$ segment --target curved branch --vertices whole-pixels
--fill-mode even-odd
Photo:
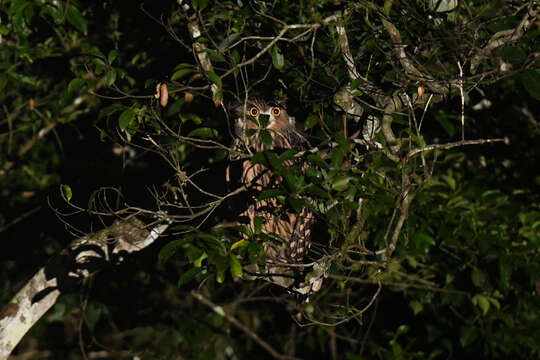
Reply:
[[[534,22],[537,16],[537,2],[533,0],[528,8],[526,13],[516,28],[499,31],[492,36],[488,42],[477,54],[471,61],[470,70],[472,74],[475,74],[481,60],[489,57],[493,50],[497,48],[508,44],[514,42],[523,36],[527,30]]]
[[[447,94],[449,90],[448,87],[428,75],[423,73],[416,68],[408,57],[405,50],[406,45],[404,45],[399,31],[393,23],[384,18],[383,17],[382,22],[394,45],[394,54],[398,59],[403,69],[406,74],[413,77],[418,80],[433,92],[440,94]]]
[[[130,253],[144,249],[155,241],[167,228],[168,224],[155,225],[152,229],[147,229],[144,223],[133,217],[123,220],[117,220],[111,226],[96,233],[87,235],[74,241],[60,256],[68,258],[67,262],[75,266],[67,266],[63,263],[58,266],[52,266],[54,259],[46,266],[40,269],[15,296],[3,310],[0,320],[0,360],[6,360],[22,338],[39,319],[55,304],[62,291],[59,285],[61,278],[70,278],[85,279],[91,275],[85,267],[88,263],[104,265],[113,258],[117,258],[119,263],[123,258],[117,254],[121,252]],[[114,247],[110,249],[111,237],[114,241]],[[54,271],[54,276],[50,275]]]

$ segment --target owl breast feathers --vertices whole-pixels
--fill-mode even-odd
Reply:
[[[283,103],[277,102],[268,103],[258,99],[251,99],[246,103],[233,108],[238,116],[235,125],[236,138],[234,142],[234,148],[240,153],[280,149],[292,149],[303,150],[309,145],[306,139],[296,130],[294,118],[289,116]],[[268,259],[275,262],[288,263],[294,263],[301,262],[310,247],[311,226],[314,218],[313,214],[308,208],[304,208],[298,213],[293,211],[275,198],[269,198],[258,201],[254,194],[247,209],[242,215],[249,219],[249,226],[253,232],[255,217],[263,218],[262,233],[278,235],[284,240],[286,244],[274,245],[267,243],[263,245]],[[283,179],[278,176],[273,176],[272,171],[261,164],[254,164],[249,160],[245,160],[242,164],[242,173],[241,182],[250,189],[259,192],[266,189],[279,188]],[[285,161],[284,166],[291,166],[294,161]],[[303,164],[302,171],[307,167]]]

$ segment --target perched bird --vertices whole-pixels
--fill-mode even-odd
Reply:
[[[293,211],[289,206],[280,202],[274,197],[258,200],[256,195],[251,195],[247,209],[240,215],[250,222],[245,224],[254,232],[256,217],[262,218],[261,232],[267,234],[276,234],[286,243],[277,243],[265,242],[263,246],[267,257],[267,266],[266,270],[271,281],[287,288],[294,283],[291,268],[287,269],[287,264],[301,263],[307,253],[310,246],[311,227],[314,219],[313,213],[306,206],[298,212]],[[235,138],[233,146],[237,154],[287,149],[305,150],[309,145],[308,141],[299,133],[295,126],[295,118],[288,115],[284,102],[279,101],[267,102],[260,99],[249,99],[248,101],[233,108],[238,117],[235,122]],[[284,181],[282,177],[272,173],[272,170],[259,163],[253,163],[249,160],[243,160],[242,166],[241,182],[255,194],[268,189],[278,189]],[[287,160],[282,164],[286,167],[293,165],[293,160]],[[306,163],[301,167],[305,171]]]

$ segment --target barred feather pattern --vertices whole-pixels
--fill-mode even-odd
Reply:
[[[271,259],[289,263],[296,263],[301,262],[308,252],[310,245],[311,228],[314,220],[313,214],[308,208],[304,208],[298,213],[293,212],[274,198],[270,198],[259,201],[253,196],[253,201],[242,215],[249,217],[251,231],[254,230],[254,219],[258,216],[263,218],[262,232],[268,234],[277,234],[288,244],[274,245],[268,242],[264,244],[266,255]],[[239,152],[248,148],[254,151],[272,150],[278,148],[287,149],[291,148],[302,150],[308,145],[307,141],[295,128],[294,118],[288,116],[285,106],[280,103],[269,103],[256,99],[251,99],[246,105],[247,114],[256,119],[262,114],[270,116],[266,127],[272,138],[270,146],[266,146],[259,135],[260,125],[243,116],[236,121],[235,128],[237,137],[235,145]],[[280,177],[273,176],[269,169],[260,164],[254,164],[247,160],[242,163],[242,182],[258,192],[264,189],[279,187]],[[254,129],[255,133],[250,137],[246,136],[246,129]],[[235,109],[240,115],[244,115],[244,106]],[[292,165],[292,161],[288,161],[283,165],[288,166]]]

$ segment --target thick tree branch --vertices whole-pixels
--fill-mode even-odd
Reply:
[[[62,286],[60,279],[69,279],[81,280],[90,276],[89,268],[98,270],[106,263],[116,260],[116,265],[123,260],[122,254],[127,254],[141,250],[153,243],[167,228],[167,224],[157,225],[150,229],[141,221],[132,217],[124,220],[117,220],[110,227],[75,240],[58,258],[62,257],[61,266],[55,263],[54,257],[49,264],[39,270],[17,294],[3,310],[0,319],[0,360],[6,360],[22,338],[30,329],[55,303],[62,291]],[[74,266],[65,266],[69,264]]]
[[[419,71],[414,65],[405,52],[406,45],[404,45],[399,31],[393,23],[384,18],[383,17],[382,22],[393,43],[395,55],[399,61],[405,73],[409,76],[417,80],[433,92],[439,94],[447,94],[449,90],[447,86],[434,79],[430,76]]]

